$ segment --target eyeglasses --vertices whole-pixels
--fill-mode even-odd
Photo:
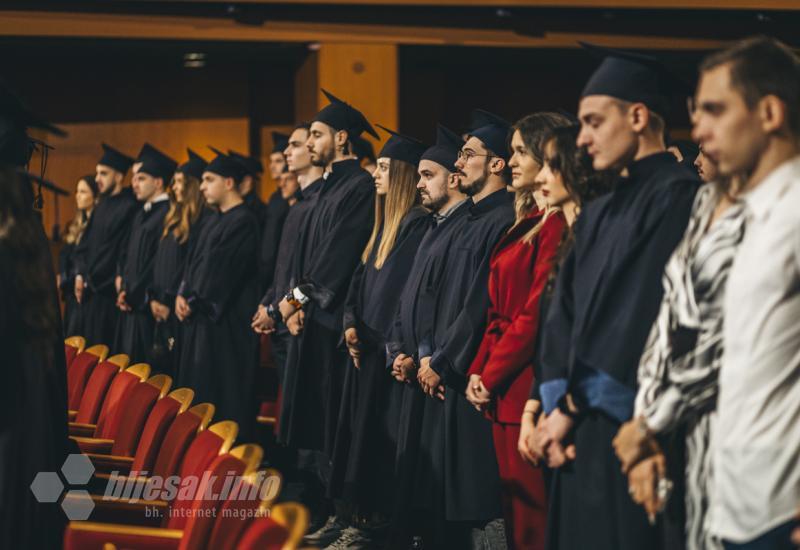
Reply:
[[[459,150],[456,157],[460,160],[468,161],[472,158],[481,156],[486,157],[491,157],[495,155],[489,154],[484,154],[476,153],[470,150]]]

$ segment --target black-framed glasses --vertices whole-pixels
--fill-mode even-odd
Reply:
[[[491,157],[495,155],[490,154],[485,154],[477,153],[473,151],[469,150],[459,150],[456,157],[460,160],[468,161],[472,158],[481,156],[486,157]]]

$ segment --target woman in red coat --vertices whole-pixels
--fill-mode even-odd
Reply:
[[[539,297],[546,284],[565,226],[564,216],[558,209],[548,209],[543,201],[538,206],[534,197],[542,199],[536,191],[535,179],[542,166],[542,143],[545,136],[552,128],[569,125],[567,117],[554,113],[537,113],[524,118],[514,125],[511,143],[512,155],[509,165],[512,170],[512,183],[516,191],[517,222],[498,244],[493,253],[488,284],[491,301],[485,333],[481,345],[469,371],[470,378],[466,392],[467,399],[478,408],[486,411],[493,424],[494,443],[502,483],[504,516],[509,548],[543,549],[546,520],[546,496],[541,471],[531,469],[522,459],[517,451],[521,416],[533,379],[532,358],[534,354],[539,317]]]

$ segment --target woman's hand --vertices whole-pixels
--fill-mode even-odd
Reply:
[[[360,347],[359,349],[360,342],[355,328],[352,327],[345,330],[345,341],[350,355],[356,368],[360,369]]]

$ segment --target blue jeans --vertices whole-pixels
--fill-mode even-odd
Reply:
[[[796,520],[791,520],[750,541],[743,543],[734,543],[723,540],[725,550],[795,550],[796,546],[791,541],[791,534],[794,529],[800,526],[800,521]]]

